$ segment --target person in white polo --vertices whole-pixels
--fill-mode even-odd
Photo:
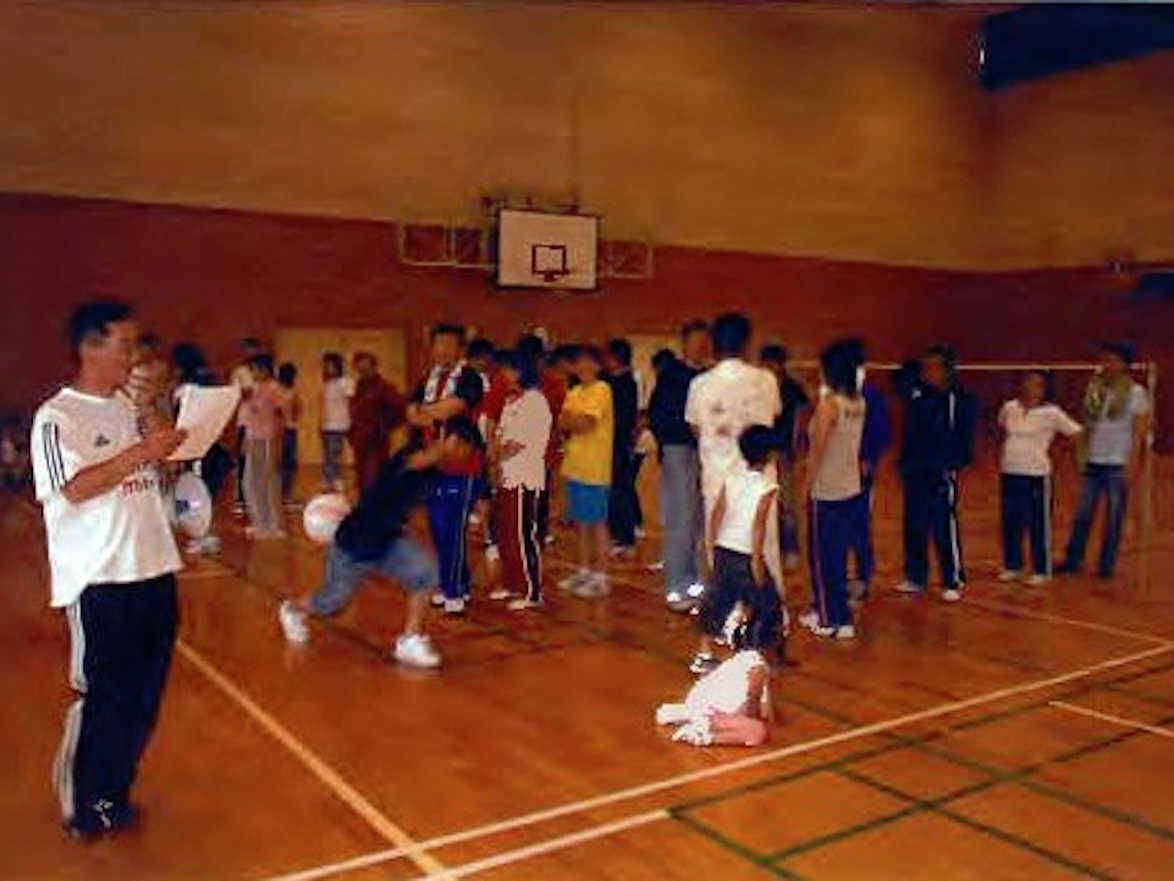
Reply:
[[[132,401],[121,389],[128,379],[137,332],[128,306],[112,302],[92,302],[77,308],[70,321],[69,336],[77,371],[74,379],[38,408],[30,436],[37,499],[43,506],[51,574],[51,606],[64,609],[71,637],[70,684],[79,696],[67,712],[64,735],[53,767],[54,783],[66,828],[76,837],[96,837],[131,824],[137,815],[128,798],[137,765],[151,734],[166,681],[177,624],[175,572],[182,567],[164,504],[157,465],[178,448],[185,434],[169,427],[141,438]]]

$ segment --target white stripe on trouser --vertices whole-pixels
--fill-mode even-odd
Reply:
[[[949,525],[954,573],[954,583],[949,587],[958,587],[963,585],[961,557],[958,536],[956,508],[956,472],[949,472],[947,476],[949,491]]]
[[[61,812],[65,822],[72,821],[74,814],[74,764],[81,727],[85,700],[84,695],[87,684],[84,671],[85,635],[81,614],[81,602],[80,598],[65,609],[71,640],[71,648],[69,678],[71,687],[80,694],[67,711],[64,722],[62,739],[53,763],[52,772],[52,784],[58,798]]]

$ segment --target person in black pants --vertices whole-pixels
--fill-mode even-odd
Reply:
[[[631,369],[631,347],[626,339],[614,339],[609,342],[606,355],[607,380],[612,392],[614,425],[612,486],[608,506],[608,524],[613,544],[613,554],[631,556],[634,552],[638,505],[635,487],[635,454],[634,449],[638,407],[637,385]]]
[[[69,681],[78,697],[67,712],[62,740],[53,766],[53,782],[66,828],[76,837],[93,838],[132,824],[137,814],[130,801],[130,789],[156,720],[169,669],[178,616],[175,577],[181,563],[165,509],[158,466],[181,444],[185,433],[166,426],[143,436],[130,398],[120,391],[128,379],[137,330],[128,306],[112,302],[92,302],[77,308],[70,322],[70,339],[78,370],[72,381],[37,409],[31,439],[36,494],[44,512],[51,577],[51,605],[64,611],[71,638]]]
[[[959,472],[972,462],[976,412],[975,399],[961,388],[956,373],[954,352],[949,346],[932,346],[915,367],[906,367],[900,386],[905,400],[905,430],[899,465],[904,486],[904,528],[905,580],[896,587],[900,593],[923,593],[928,581],[928,540],[932,534],[943,581],[943,599],[950,603],[959,600],[966,581],[958,518]]]

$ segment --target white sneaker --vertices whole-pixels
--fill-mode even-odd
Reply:
[[[430,602],[433,607],[443,607],[446,602],[446,596],[441,592],[437,591],[432,594]]]
[[[647,572],[659,572],[664,571],[666,565],[664,559],[660,560],[654,561],[646,565]]]
[[[487,563],[495,564],[500,561],[500,552],[498,546],[495,544],[487,544],[485,547],[485,559]]]
[[[815,609],[809,608],[800,614],[798,620],[801,625],[813,631],[821,626],[819,616]]]
[[[904,580],[895,586],[894,590],[899,593],[908,594],[919,594],[924,592],[924,586],[915,583],[908,580]]]
[[[853,624],[849,624],[845,625],[842,625],[836,628],[832,638],[839,640],[843,640],[854,639],[856,636],[856,630]]]
[[[555,540],[554,536],[551,534],[549,534],[544,538],[543,543],[546,547],[547,546],[553,545]]]
[[[506,588],[499,588],[489,592],[489,600],[498,601],[510,599],[514,594]]]
[[[585,569],[580,569],[558,582],[558,587],[565,591],[573,591],[582,583],[591,577],[591,573]]]
[[[544,604],[541,600],[533,600],[523,597],[509,601],[507,608],[512,611],[523,611],[542,608]]]
[[[960,601],[962,598],[962,591],[957,588],[944,588],[941,595],[942,600],[948,603],[954,603]]]
[[[278,618],[284,635],[287,641],[297,644],[306,644],[309,640],[309,632],[306,623],[306,616],[304,612],[296,607],[290,600],[285,600],[280,604]]]
[[[579,582],[570,590],[574,595],[583,598],[596,598],[608,595],[610,591],[610,581],[604,573],[589,573],[586,578]]]
[[[1037,573],[1030,576],[1026,579],[1026,584],[1030,586],[1037,587],[1048,584],[1051,580],[1051,576]]]
[[[634,535],[636,539],[644,539],[647,535],[645,528],[638,526],[634,528]]]
[[[463,598],[458,598],[454,599],[446,599],[443,604],[444,612],[451,615],[460,614],[464,613],[466,606],[466,600]]]
[[[396,641],[394,653],[396,660],[406,666],[429,669],[439,667],[441,659],[439,655],[433,647],[428,637],[421,634],[403,634]]]
[[[695,582],[686,589],[686,594],[688,598],[698,603],[703,597],[707,589],[706,584],[699,582]]]
[[[612,558],[633,559],[635,556],[635,549],[633,546],[616,544],[609,549],[609,554]]]
[[[1023,572],[1016,570],[1003,569],[998,573],[997,580],[1000,582],[1012,582],[1021,580]]]

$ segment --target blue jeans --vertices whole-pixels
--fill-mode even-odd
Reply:
[[[1126,485],[1124,466],[1088,463],[1084,471],[1081,495],[1066,552],[1065,569],[1075,571],[1082,565],[1094,515],[1101,495],[1105,495],[1107,502],[1106,524],[1101,546],[1098,571],[1101,576],[1111,576],[1114,572],[1126,506]]]
[[[333,485],[340,480],[342,475],[341,466],[346,440],[346,433],[341,431],[325,431],[321,432],[323,451],[323,461],[322,466],[324,482],[329,485]]]
[[[472,506],[480,496],[480,480],[471,476],[441,474],[437,479],[428,501],[428,513],[431,532],[440,568],[440,588],[447,599],[465,598],[469,594],[471,578],[467,560],[467,525]]]
[[[332,543],[328,551],[323,584],[309,601],[309,608],[316,616],[332,616],[347,606],[365,575],[377,572],[400,582],[406,590],[412,593],[434,589],[438,582],[436,563],[426,551],[408,537],[401,536],[391,544],[382,558],[370,561],[357,561],[337,545]]]
[[[699,456],[695,447],[682,445],[664,446],[661,467],[661,514],[664,526],[665,592],[682,591],[699,581],[698,548],[702,533],[702,506],[699,479]]]

